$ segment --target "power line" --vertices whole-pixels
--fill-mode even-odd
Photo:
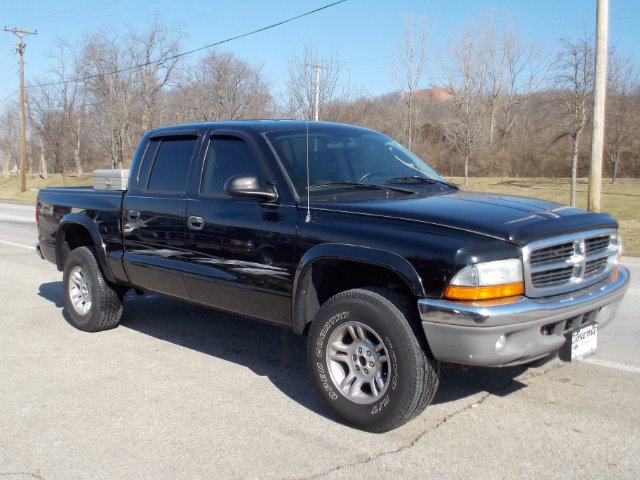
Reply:
[[[19,90],[16,90],[12,92],[12,93],[1,99],[0,98],[0,102],[3,102],[8,99],[14,96],[18,93],[19,93]]]
[[[592,14],[587,14],[583,16],[581,21],[561,21],[558,23],[526,32],[523,33],[522,36],[532,38],[544,35],[567,34],[567,32],[578,29],[582,29],[595,23],[596,19]],[[610,25],[625,23],[630,20],[634,20],[640,12],[640,7],[632,7],[630,8],[618,11],[614,14],[609,16]],[[556,40],[551,37],[546,40]]]
[[[78,82],[82,82],[96,78],[118,74],[144,67],[161,63],[189,55],[242,38],[250,36],[291,22],[348,1],[346,0],[340,0],[278,22],[246,33],[241,34],[191,50],[143,63],[109,72],[90,75],[69,80],[32,85],[28,86],[27,88],[43,87],[60,85]]]
[[[138,3],[131,8],[127,8],[116,12],[110,12],[107,14],[101,14],[100,16],[87,19],[79,19],[76,21],[64,25],[60,28],[66,28],[78,25],[84,25],[88,23],[91,23],[115,16],[120,16],[134,11],[143,9],[147,8],[152,5],[157,6],[160,0],[153,0],[146,3]],[[72,17],[75,17],[83,15],[82,13],[77,15],[73,15]],[[84,13],[90,13],[89,11]]]
[[[64,10],[58,10],[54,13],[43,17],[37,17],[34,19],[27,20],[27,23],[40,25],[54,23],[62,19],[66,19],[70,16],[75,16],[84,14],[95,10],[94,6],[86,10],[83,9],[99,2],[103,7],[105,3],[101,0],[93,0],[79,5],[75,5],[71,8]],[[118,0],[107,5],[107,7],[111,7],[115,3],[121,3],[125,0]]]

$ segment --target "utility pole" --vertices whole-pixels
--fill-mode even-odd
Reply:
[[[327,70],[331,68],[330,66],[325,66],[317,64],[306,64],[307,67],[316,68],[315,96],[315,108],[314,117],[315,121],[319,121],[319,90],[320,74],[320,70],[323,69]]]
[[[593,125],[588,193],[588,211],[599,212],[601,208],[601,195],[603,152],[605,125],[605,108],[606,94],[608,39],[608,0],[597,0],[596,54],[596,70],[593,109]]]
[[[5,27],[3,31],[13,33],[19,38],[19,43],[15,47],[16,52],[20,55],[20,100],[21,122],[21,192],[26,192],[26,126],[25,103],[24,78],[24,53],[26,45],[22,42],[25,35],[36,35],[38,31],[28,31],[17,28],[12,29]]]

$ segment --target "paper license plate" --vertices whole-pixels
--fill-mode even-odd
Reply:
[[[572,333],[571,342],[571,360],[574,360],[584,358],[595,352],[597,348],[597,324],[593,324],[580,329],[580,330]]]

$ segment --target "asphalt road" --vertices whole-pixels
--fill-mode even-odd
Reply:
[[[31,248],[37,240],[37,231],[35,221],[35,207],[26,205],[21,205],[5,203],[0,203],[0,246],[14,246],[20,248]]]
[[[537,368],[444,370],[438,395],[424,413],[404,427],[382,435],[364,433],[338,423],[317,400],[305,368],[304,341],[287,330],[211,311],[155,295],[127,296],[121,327],[92,335],[75,330],[63,319],[61,275],[54,266],[37,258],[32,247],[36,237],[32,207],[0,206],[0,478],[27,479],[256,478],[288,479],[383,478],[414,479],[437,478],[640,478],[640,408],[640,360],[637,355],[640,338],[640,259],[626,258],[634,282],[615,320],[599,333],[599,352],[585,361],[565,363],[555,360]]]

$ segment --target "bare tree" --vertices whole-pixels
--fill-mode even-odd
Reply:
[[[193,76],[183,88],[183,96],[185,104],[196,119],[205,121],[254,117],[266,117],[271,109],[272,98],[269,92],[269,86],[262,71],[262,67],[254,67],[239,59],[233,53],[220,53],[213,50],[198,63]]]
[[[30,149],[32,156],[35,149],[33,144],[37,141],[39,153],[39,174],[42,179],[48,179],[48,169],[46,160],[44,144],[42,136],[37,132],[36,125],[31,107],[30,97],[26,95],[26,103],[28,116],[27,116],[30,134]]]
[[[315,88],[315,75],[308,66],[313,65],[322,65],[329,68],[321,70],[319,88],[319,111],[324,111],[324,107],[328,104],[339,99],[348,99],[349,87],[340,82],[342,65],[336,56],[322,57],[311,45],[306,44],[302,54],[291,58],[288,65],[289,77],[287,82],[288,92],[288,99],[287,116],[291,116],[305,118],[310,120],[314,118]],[[324,120],[328,118],[323,116]]]
[[[616,183],[620,154],[623,148],[630,145],[631,141],[636,134],[632,122],[634,117],[638,117],[637,97],[640,92],[639,86],[638,69],[631,57],[622,58],[614,52],[610,55],[609,64],[609,71],[606,120],[606,150],[611,166],[611,183]]]
[[[539,47],[531,42],[525,42],[509,29],[504,33],[505,65],[506,71],[505,86],[502,92],[503,99],[502,104],[502,110],[501,133],[504,138],[510,135],[519,118],[519,113],[523,111],[525,105],[534,93],[540,88],[547,77],[546,59]]]
[[[486,142],[486,136],[487,124],[485,116],[486,106],[482,96],[486,87],[487,67],[482,46],[476,42],[478,27],[474,22],[469,22],[464,29],[453,37],[450,43],[450,60],[445,69],[448,78],[449,86],[453,93],[453,99],[448,102],[449,106],[447,118],[443,125],[447,141],[451,147],[460,153],[464,159],[464,169],[465,185],[468,185],[468,169],[470,160],[480,145]]]
[[[102,136],[101,140],[113,168],[122,168],[131,158],[139,136],[152,125],[152,112],[160,92],[170,80],[177,64],[180,32],[165,27],[156,19],[145,33],[139,34],[132,30],[123,38],[112,36],[103,31],[85,39],[83,53],[83,63],[85,74],[88,79],[86,86],[88,100],[92,104],[94,115],[93,120]]]
[[[0,118],[0,151],[3,157],[3,172],[5,176],[9,176],[13,166],[17,167],[19,159],[19,142],[16,141],[20,134],[20,121],[18,104],[13,102],[9,104]]]
[[[428,25],[424,15],[415,20],[412,14],[405,14],[403,18],[403,37],[398,49],[394,52],[391,72],[391,76],[395,84],[403,94],[407,112],[406,128],[404,137],[408,148],[412,149],[412,144],[414,125],[414,114],[413,109],[416,92],[425,75],[429,56],[430,38],[427,34],[427,30],[433,30],[432,25]]]
[[[65,110],[64,93],[54,86],[43,86],[36,89],[33,93],[33,108],[35,119],[35,127],[38,133],[44,141],[44,145],[53,162],[54,169],[62,174],[64,187],[68,185],[68,159],[72,150],[69,132],[69,118]]]
[[[489,132],[488,143],[493,144],[496,137],[496,131],[499,117],[502,117],[501,126],[501,133],[503,138],[507,136],[512,128],[517,118],[517,107],[535,87],[539,85],[543,77],[543,59],[539,49],[533,43],[524,41],[514,31],[505,19],[490,15],[481,21],[476,42],[479,49],[479,60],[485,63],[485,70],[487,77],[485,83],[489,120]]]
[[[83,172],[78,151],[73,146],[79,142],[80,134],[76,128],[79,112],[82,108],[81,101],[82,93],[75,68],[68,72],[69,64],[74,61],[68,58],[74,55],[63,41],[56,45],[58,52],[55,58],[55,64],[51,71],[50,81],[43,81],[40,85],[31,89],[30,116],[32,125],[44,142],[41,147],[41,153],[46,149],[52,157],[55,170],[62,174],[64,186],[68,184],[67,176],[69,168],[68,159],[73,155],[78,176]]]
[[[95,115],[93,119],[101,136],[102,144],[106,147],[112,168],[123,168],[125,156],[131,152],[130,130],[134,121],[132,117],[132,110],[135,105],[136,96],[135,87],[135,73],[131,59],[127,58],[122,46],[122,40],[115,38],[110,38],[104,31],[86,38],[84,52],[84,62],[89,79],[86,86]]]
[[[154,117],[153,112],[159,93],[170,81],[179,62],[179,57],[181,34],[180,30],[166,26],[156,17],[148,29],[141,34],[130,30],[131,56],[131,63],[141,66],[135,69],[135,78],[139,92],[139,100],[142,104],[141,130],[146,131],[155,126],[152,120]]]
[[[590,98],[593,90],[594,62],[593,40],[586,37],[575,41],[567,39],[561,40],[561,50],[554,61],[555,83],[559,90],[558,100],[563,117],[563,129],[556,137],[556,141],[563,137],[567,136],[571,138],[572,146],[570,205],[576,206],[576,191],[578,159],[581,136],[590,119],[591,114],[590,110],[591,106]]]
[[[478,35],[478,42],[481,46],[482,50],[479,61],[486,63],[483,69],[487,76],[485,83],[489,109],[489,124],[488,143],[492,144],[494,140],[494,134],[498,109],[502,100],[503,92],[507,86],[508,65],[507,54],[513,44],[514,40],[511,36],[510,32],[506,31],[502,25],[499,25],[495,16],[491,15],[486,20]]]

